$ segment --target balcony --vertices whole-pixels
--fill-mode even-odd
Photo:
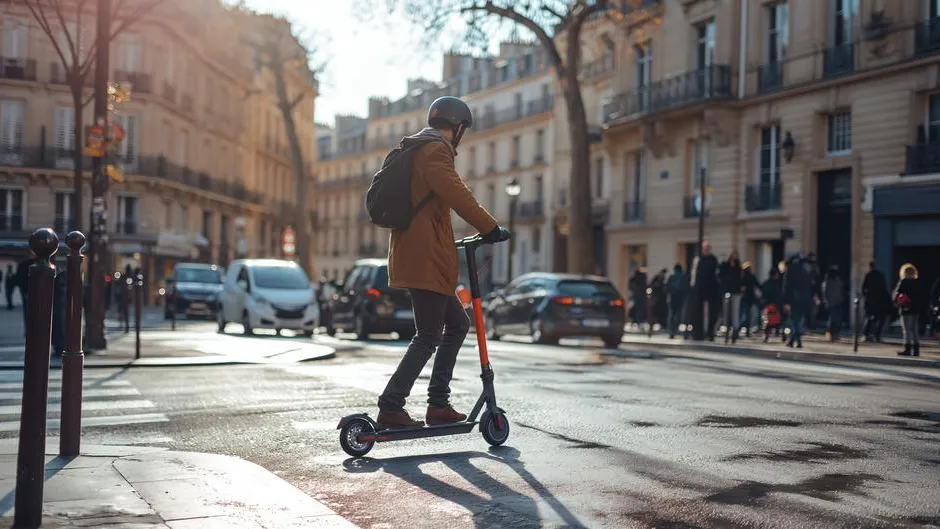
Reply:
[[[4,79],[28,81],[36,81],[36,62],[34,59],[3,57],[0,57],[0,78]]]
[[[758,93],[767,93],[782,88],[784,84],[784,73],[783,62],[775,61],[761,66],[757,70],[758,82]]]
[[[906,151],[906,159],[904,175],[918,175],[936,173],[940,173],[940,142],[926,142],[907,146]]]
[[[34,169],[63,170],[69,170],[73,168],[73,149],[56,147],[46,148],[17,145],[2,145],[0,149],[0,166]],[[91,170],[91,159],[83,156],[83,170]]]
[[[536,200],[534,201],[522,202],[518,203],[516,211],[517,215],[520,220],[529,220],[540,219],[544,217],[544,208],[542,200]]]
[[[645,202],[640,200],[631,199],[623,203],[623,215],[622,219],[624,223],[641,222],[644,220],[645,214]]]
[[[686,195],[683,199],[683,217],[687,219],[698,218],[700,216],[697,208],[696,201],[699,195]],[[708,217],[708,213],[706,210],[705,216]]]
[[[23,231],[23,218],[21,214],[8,214],[6,215],[0,215],[0,232],[19,232]]]
[[[120,235],[137,235],[137,223],[135,220],[125,219],[126,220],[119,221],[116,226],[116,233]]]
[[[130,83],[132,94],[152,94],[152,79],[150,74],[139,72],[133,72],[118,70],[113,71],[114,80],[119,83],[124,82]]]
[[[699,103],[729,99],[733,97],[730,66],[724,65],[714,65],[706,68],[690,71],[615,96],[603,107],[604,123],[608,125],[623,121],[627,121],[660,112],[672,110]]]
[[[779,211],[782,207],[782,185],[778,182],[776,183],[768,183],[749,185],[745,187],[745,211],[750,212]]]
[[[265,197],[260,192],[249,190],[239,181],[220,178],[211,175],[205,172],[198,172],[188,167],[168,162],[164,156],[140,156],[136,158],[136,166],[132,174],[160,179],[218,194],[237,200],[259,204],[263,203]]]
[[[497,127],[505,124],[552,111],[554,100],[553,96],[547,96],[531,100],[519,106],[514,106],[500,110],[482,114],[475,122],[473,128],[474,131],[481,131]]]
[[[928,55],[940,52],[940,18],[935,18],[915,26],[915,54],[919,56]]]
[[[851,74],[855,72],[855,53],[856,47],[854,43],[847,43],[828,48],[823,51],[823,62],[824,76],[828,78]]]

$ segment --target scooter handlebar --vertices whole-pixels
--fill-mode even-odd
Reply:
[[[476,247],[486,244],[494,244],[498,242],[503,242],[509,238],[497,241],[484,241],[483,237],[480,233],[475,235],[466,237],[459,239],[455,241],[455,245],[457,248]]]

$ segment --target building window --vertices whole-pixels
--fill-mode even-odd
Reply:
[[[23,160],[22,140],[24,123],[24,103],[17,101],[3,101],[0,105],[0,163],[20,165]]]
[[[211,239],[212,229],[212,212],[208,210],[204,210],[202,218],[202,235],[207,239]]]
[[[851,152],[852,146],[852,123],[850,111],[843,111],[828,115],[828,154],[843,154]]]
[[[545,133],[544,129],[540,129],[536,131],[535,148],[535,163],[540,163],[544,161],[544,140]]]
[[[649,87],[651,83],[652,53],[652,43],[648,41],[644,44],[638,45],[634,48],[636,60],[636,78],[637,88],[640,95],[641,110],[647,109],[649,103],[650,97]]]
[[[761,130],[760,165],[760,170],[759,175],[761,187],[769,189],[777,185],[780,181],[781,142],[782,143],[780,124],[766,127]]]
[[[521,137],[517,135],[512,138],[512,150],[511,167],[515,168],[519,166],[520,155],[521,145]]]
[[[833,47],[846,46],[852,44],[853,38],[854,24],[859,12],[859,5],[858,0],[833,0],[834,4],[832,43]]]
[[[940,143],[940,94],[931,94],[929,97],[928,107],[927,128],[927,140],[933,143]]]
[[[536,175],[534,178],[535,186],[536,194],[535,192],[536,199],[540,204],[543,200],[544,196],[544,184],[542,175]]]
[[[488,146],[488,163],[487,172],[491,173],[495,172],[496,162],[496,142],[490,142]]]
[[[523,102],[523,97],[521,92],[514,93],[514,98],[516,113],[516,117],[519,118],[523,116],[524,107]]]
[[[766,56],[766,62],[769,64],[776,64],[785,60],[789,41],[789,4],[785,2],[768,6],[769,21]]]
[[[487,185],[486,192],[486,199],[487,209],[491,212],[495,212],[496,205],[495,184],[491,183]]]
[[[602,156],[595,159],[595,197],[600,200],[604,195],[604,160]]]
[[[702,185],[702,179],[704,175],[704,184],[707,188],[710,178],[710,146],[708,140],[704,139],[699,139],[694,146],[693,157],[691,171],[692,177],[688,180],[691,187],[690,192],[691,195],[697,195]]]
[[[697,35],[696,48],[697,66],[699,70],[705,69],[709,67],[714,63],[715,49],[715,23],[713,19],[700,24],[696,28]]]
[[[0,189],[0,232],[7,231],[23,231],[24,217],[23,211],[24,203],[24,191],[20,189]]]
[[[73,195],[71,191],[57,191],[55,194],[55,209],[54,230],[61,233],[71,228],[73,219],[72,202]]]
[[[55,111],[55,125],[56,129],[55,142],[55,149],[56,167],[63,168],[71,167],[72,161],[73,151],[75,147],[74,120],[74,108],[70,106],[66,107],[57,107]]]
[[[141,47],[139,38],[134,35],[123,35],[119,37],[119,57],[120,69],[126,72],[133,73],[139,71],[140,65],[140,53]]]
[[[537,254],[541,251],[541,226],[536,226],[532,228],[532,251]]]
[[[189,207],[186,205],[180,204],[180,233],[187,234],[189,233]]]
[[[476,171],[476,162],[477,154],[476,147],[471,147],[469,151],[469,163],[468,172],[470,175],[474,175]]]
[[[3,56],[8,59],[23,59],[27,58],[28,33],[29,25],[23,20],[10,16],[6,13],[4,13],[2,32],[3,37],[2,44]]]
[[[119,196],[118,199],[117,231],[119,234],[132,235],[137,233],[137,197],[131,196]]]

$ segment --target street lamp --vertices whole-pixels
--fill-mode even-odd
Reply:
[[[521,193],[521,186],[514,176],[506,185],[505,190],[510,199],[509,216],[509,225],[508,229],[512,233],[514,230],[515,217],[518,198]],[[512,281],[513,277],[513,271],[514,243],[515,237],[509,238],[509,246],[508,255],[509,253],[508,266],[507,283]]]

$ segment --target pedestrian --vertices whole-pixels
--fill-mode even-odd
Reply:
[[[926,304],[926,298],[919,280],[917,268],[913,264],[907,263],[901,267],[899,274],[900,279],[893,293],[894,304],[899,312],[904,340],[904,349],[897,354],[901,356],[919,356],[919,342],[918,331],[919,317]]]
[[[875,261],[870,261],[869,270],[864,277],[862,287],[862,296],[864,301],[866,318],[863,334],[866,342],[881,342],[881,336],[887,314],[891,305],[890,295],[884,274],[877,267]]]
[[[668,318],[668,297],[666,289],[667,269],[661,269],[653,279],[650,286],[651,294],[651,308],[652,316],[649,324],[659,323],[662,329],[666,327]]]
[[[822,284],[823,278],[815,252],[809,252],[803,261],[809,265],[811,282],[812,282],[813,301],[810,305],[806,317],[806,329],[812,331],[818,327],[819,320],[824,318],[828,321],[828,317],[825,314],[825,307],[822,306]]]
[[[779,337],[783,318],[782,295],[782,275],[779,267],[771,269],[767,280],[761,285],[760,289],[762,306],[761,310],[762,320],[762,324],[764,328],[764,343],[768,342],[772,331],[775,336]]]
[[[743,289],[743,275],[741,263],[737,250],[732,250],[727,260],[721,264],[719,274],[721,285],[721,293],[728,298],[728,306],[724,308],[725,312],[722,319],[724,320],[727,331],[731,336],[733,343],[737,338],[736,329],[740,319],[740,314]]]
[[[495,218],[480,205],[456,171],[454,163],[457,147],[463,134],[473,123],[472,112],[463,101],[454,97],[441,97],[429,107],[427,126],[416,134],[402,140],[404,144],[424,142],[415,152],[412,159],[411,194],[413,203],[425,202],[425,206],[416,210],[408,228],[391,230],[388,260],[389,283],[392,288],[408,289],[412,301],[416,333],[396,370],[378,400],[379,413],[376,421],[383,428],[421,427],[425,422],[411,418],[404,406],[417,378],[432,355],[436,353],[428,390],[428,405],[425,418],[429,425],[465,421],[467,416],[454,410],[449,401],[451,380],[458,352],[470,328],[470,321],[455,293],[459,268],[451,215],[452,210],[478,231],[486,242],[498,242],[509,238],[509,232],[499,226]]]
[[[638,328],[647,320],[647,310],[646,289],[648,288],[646,268],[641,265],[634,273],[629,282],[628,288],[631,294],[632,302],[632,306],[631,310],[634,321]]]
[[[837,266],[833,264],[828,271],[822,286],[823,299],[828,313],[828,326],[827,331],[830,341],[838,341],[842,318],[846,300],[845,284],[842,280]]]
[[[788,347],[802,348],[802,336],[804,321],[810,314],[810,310],[813,305],[814,291],[813,268],[809,262],[796,253],[788,261],[783,282],[783,303],[788,316],[790,334],[786,343]]]
[[[16,286],[16,282],[15,273],[12,264],[8,264],[6,270],[4,282],[5,294],[7,306],[7,310],[13,310],[13,297]]]
[[[718,273],[719,265],[717,258],[712,254],[711,244],[708,240],[702,242],[701,255],[696,257],[693,263],[690,283],[695,305],[691,315],[693,322],[693,339],[698,340],[707,339],[714,342],[714,329],[717,322],[720,310],[720,286]]]
[[[759,297],[760,287],[756,277],[753,272],[752,262],[746,261],[741,265],[742,275],[742,283],[740,301],[740,316],[738,320],[734,320],[740,327],[734,330],[733,337],[738,336],[743,329],[745,336],[750,338],[752,326],[751,319],[753,310],[756,306]]]
[[[27,326],[27,307],[29,292],[29,270],[32,265],[38,261],[35,257],[31,256],[19,263],[16,270],[14,282],[16,287],[19,289],[22,301],[22,306],[24,326],[24,334]]]
[[[668,327],[670,339],[674,339],[678,332],[680,324],[682,321],[689,288],[687,277],[683,270],[681,264],[677,263],[674,267],[673,272],[670,276],[667,282],[666,287],[668,307],[669,312],[668,317]]]

